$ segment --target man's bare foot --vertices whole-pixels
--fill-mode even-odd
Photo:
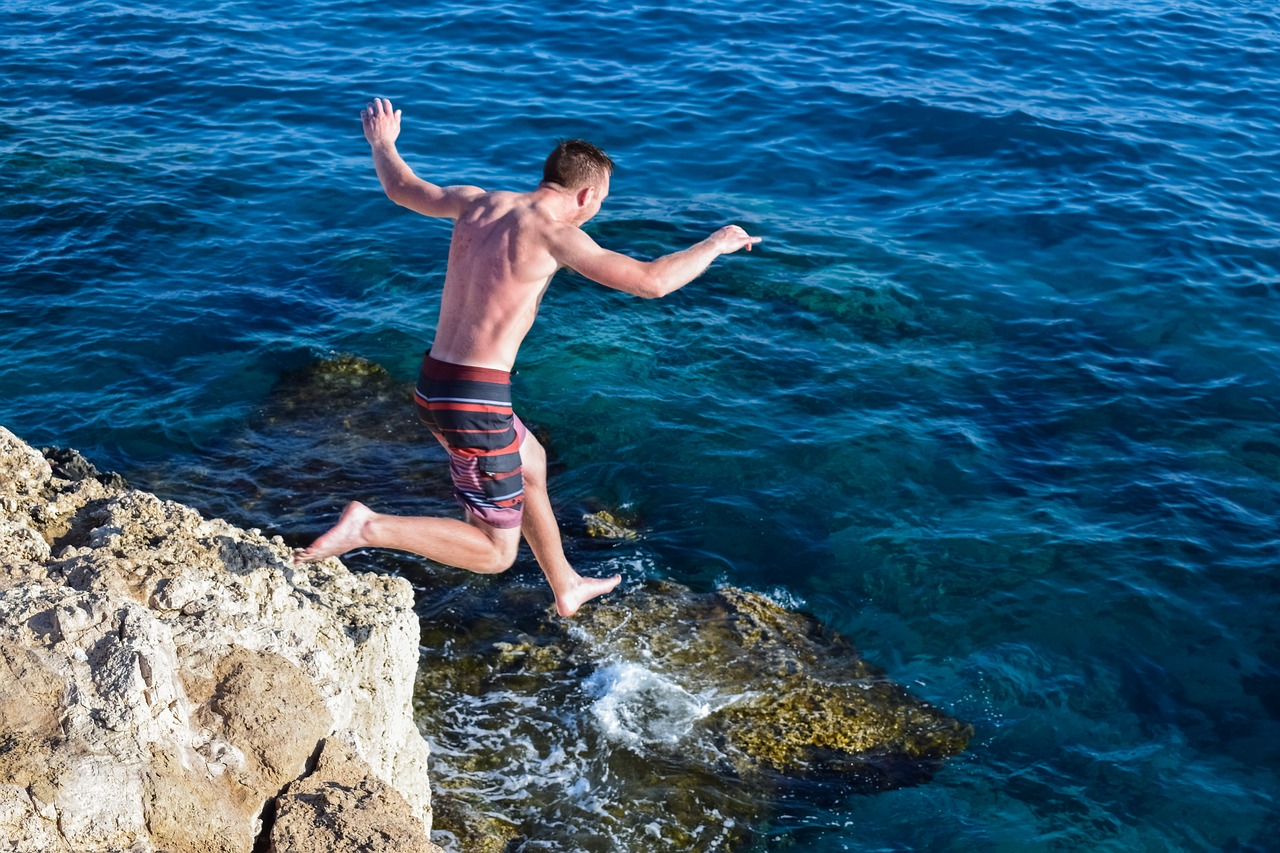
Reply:
[[[367,545],[364,535],[365,526],[375,513],[360,502],[354,501],[347,505],[337,522],[332,528],[314,541],[308,548],[294,550],[293,561],[297,563],[317,562],[331,556],[337,556]]]
[[[584,603],[612,591],[621,580],[621,575],[615,575],[607,578],[590,578],[582,577],[570,588],[556,594],[556,607],[559,614],[564,617],[572,617]]]

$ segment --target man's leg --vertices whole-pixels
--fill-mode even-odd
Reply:
[[[428,517],[410,517],[378,514],[359,502],[352,502],[346,508],[336,524],[309,547],[294,552],[294,562],[312,562],[361,548],[387,548],[415,553],[437,562],[479,573],[497,573],[505,571],[515,561],[521,530],[496,528],[472,517],[472,524],[451,518]]]
[[[582,604],[614,589],[621,580],[620,574],[605,578],[584,578],[574,570],[565,557],[558,525],[548,495],[546,483],[546,451],[530,432],[521,446],[524,487],[524,506],[521,530],[530,546],[555,596],[557,611],[563,616],[573,616]]]

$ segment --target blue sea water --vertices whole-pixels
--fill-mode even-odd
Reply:
[[[424,178],[514,189],[531,186],[557,137],[592,138],[618,161],[610,198],[589,231],[607,247],[648,258],[684,247],[730,221],[766,238],[757,251],[723,258],[691,286],[661,301],[639,301],[565,274],[554,284],[522,353],[517,395],[523,418],[550,436],[556,505],[624,507],[642,527],[631,570],[705,589],[724,582],[764,591],[823,618],[912,691],[976,725],[974,743],[927,786],[795,805],[758,826],[758,850],[1280,850],[1280,584],[1280,176],[1280,12],[1271,0],[897,0],[668,4],[384,2],[5,2],[0,32],[0,422],[32,443],[76,446],[101,467],[209,512],[302,539],[318,530],[348,495],[300,486],[289,508],[252,500],[259,465],[288,466],[292,446],[266,446],[234,468],[223,449],[252,425],[283,375],[339,353],[370,359],[407,381],[432,333],[449,228],[394,207],[379,191],[356,114],[370,96],[390,97],[404,112],[401,152]],[[391,465],[384,498],[396,510],[447,503],[398,485]],[[606,572],[619,554],[582,552],[583,571]],[[569,849],[534,838],[527,849]]]

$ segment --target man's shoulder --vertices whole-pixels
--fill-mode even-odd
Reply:
[[[497,204],[515,212],[521,230],[548,240],[570,236],[581,231],[577,226],[559,219],[545,204],[540,203],[532,193],[508,193],[506,198],[497,200]]]
[[[522,218],[541,217],[545,215],[532,198],[530,194],[513,191],[501,190],[485,191],[481,190],[469,199],[469,206],[480,208],[497,213],[515,212]]]
[[[574,245],[584,239],[590,239],[582,229],[577,225],[553,218],[549,217],[541,217],[538,223],[539,234],[548,249],[554,253],[558,249]]]

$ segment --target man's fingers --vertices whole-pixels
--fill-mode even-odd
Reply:
[[[388,99],[376,98],[369,102],[361,112],[361,118],[367,121],[372,121],[384,115],[399,120],[402,110],[393,110],[391,103]]]
[[[713,235],[722,246],[721,253],[728,253],[735,252],[744,248],[750,252],[752,246],[762,241],[761,237],[749,235],[742,227],[735,224],[725,226]]]

